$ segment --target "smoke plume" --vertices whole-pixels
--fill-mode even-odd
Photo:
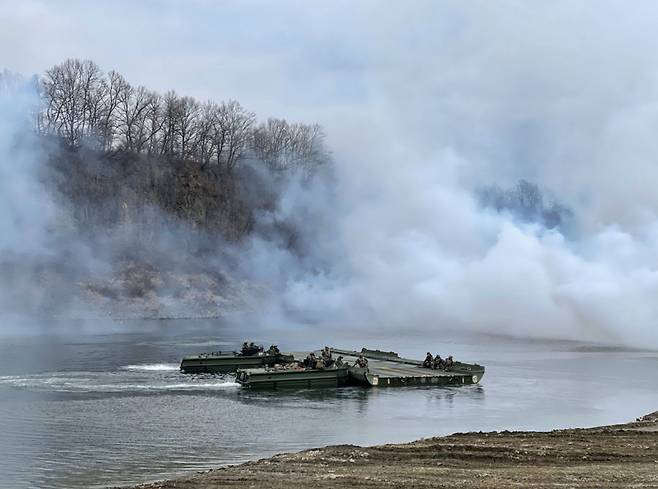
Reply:
[[[250,284],[264,295],[233,318],[241,324],[276,324],[308,328],[346,328],[367,332],[422,334],[438,339],[446,330],[543,338],[561,338],[658,348],[658,252],[657,138],[658,120],[655,33],[658,11],[651,3],[637,2],[632,7],[603,1],[596,9],[569,2],[494,5],[487,2],[438,4],[420,1],[408,8],[366,2],[353,10],[295,6],[264,8],[261,16],[204,7],[203,16],[249,19],[249,29],[190,33],[189,40],[202,49],[191,70],[179,55],[171,64],[176,83],[190,83],[190,92],[208,94],[211,79],[232,94],[259,111],[289,108],[291,115],[324,125],[333,155],[332,170],[309,179],[292,176],[282,181],[264,171],[261,188],[275,185],[282,189],[274,206],[258,210],[253,232],[238,244],[216,243],[212,266]],[[23,161],[18,177],[11,161],[21,161],[13,146],[16,111],[2,110],[1,149],[3,179],[2,248],[8,257],[27,244],[42,254],[54,210],[43,193],[34,188],[33,163]],[[482,188],[512,189],[523,180],[543,195],[543,205],[522,213],[507,200],[482,202]],[[156,75],[155,88],[184,90],[158,69],[145,70],[141,83]],[[180,29],[200,24],[193,21],[199,10],[173,8]],[[282,42],[271,18],[300,26]],[[173,226],[166,250],[175,250],[188,228]],[[235,52],[220,61],[212,55],[226,40]],[[126,22],[140,23],[154,13],[138,12]],[[134,61],[127,42],[121,57]],[[174,51],[191,48],[166,45]],[[223,71],[212,71],[213,60]],[[207,34],[213,43],[199,42]],[[156,31],[149,39],[162,40]]]

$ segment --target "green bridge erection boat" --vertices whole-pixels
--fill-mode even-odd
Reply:
[[[299,367],[292,367],[288,366],[279,368],[275,367],[252,369],[239,369],[236,375],[236,381],[245,387],[269,389],[288,388],[299,388],[338,387],[348,385],[350,379],[348,367],[332,367],[320,369],[307,369]]]
[[[281,353],[275,345],[274,345],[264,352],[261,346],[254,349],[241,352],[220,352],[204,353],[196,356],[184,357],[181,362],[180,369],[182,373],[233,373],[240,369],[244,369],[273,366],[277,364],[287,364],[294,361],[294,356],[290,354]]]
[[[342,362],[337,366],[333,365],[327,368],[305,368],[297,362],[276,365],[260,368],[251,368],[239,369],[236,375],[236,381],[245,387],[274,389],[285,388],[321,387],[355,385],[370,387],[419,386],[447,386],[470,385],[480,383],[486,369],[481,365],[456,362],[447,370],[424,368],[422,361],[399,357],[397,353],[363,348],[360,352],[334,348],[330,348],[334,358],[342,357]],[[358,356],[368,359],[368,366],[364,368],[355,365]]]

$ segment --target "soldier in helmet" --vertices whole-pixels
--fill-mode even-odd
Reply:
[[[441,369],[441,370],[445,368],[445,361],[441,358],[440,354],[437,354],[434,358],[433,363],[433,367],[431,368],[437,369]]]
[[[309,354],[303,362],[305,367],[311,369],[315,368],[317,361],[317,359],[314,353],[315,352],[310,352]]]
[[[244,355],[248,355],[249,350],[249,346],[248,342],[244,341],[241,350],[241,354]]]
[[[444,370],[448,371],[452,370],[452,369],[454,365],[453,357],[452,356],[448,356],[444,363]]]
[[[355,362],[355,366],[361,368],[367,368],[368,366],[368,362],[367,358],[364,357],[361,353]]]
[[[333,365],[335,363],[334,362],[331,351],[326,345],[322,351],[322,355],[321,356],[324,363],[325,367],[329,367]]]
[[[430,369],[433,368],[434,363],[434,359],[433,355],[429,352],[428,351],[426,357],[421,367]]]

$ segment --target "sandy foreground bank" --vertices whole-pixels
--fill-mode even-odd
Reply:
[[[181,489],[234,488],[332,488],[336,487],[455,488],[499,488],[503,487],[562,488],[567,487],[590,488],[658,488],[658,411],[627,424],[585,429],[558,430],[549,432],[501,432],[456,434],[445,437],[426,439],[406,444],[387,445],[364,448],[350,445],[334,446],[291,454],[281,454],[270,458],[184,477],[135,487],[140,489],[171,488]]]

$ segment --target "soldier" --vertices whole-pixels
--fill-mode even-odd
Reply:
[[[338,368],[342,367],[345,365],[343,361],[343,356],[339,356],[336,360],[335,362],[335,366]]]
[[[241,350],[242,355],[247,355],[249,350],[249,347],[248,342],[244,341]]]
[[[445,365],[445,363],[444,361],[439,354],[437,354],[433,361],[433,367],[431,368],[438,369],[444,369]]]
[[[280,350],[279,350],[277,345],[271,345],[267,353],[270,355],[278,355],[280,354]]]
[[[323,360],[326,367],[330,367],[334,362],[331,351],[326,345],[322,351],[322,360]]]
[[[453,357],[449,355],[444,363],[444,369],[447,371],[452,370],[454,364]]]
[[[367,368],[368,366],[368,361],[361,353],[355,362],[355,366],[361,368]]]
[[[304,366],[307,368],[315,368],[315,366],[317,362],[314,352],[311,352],[307,357],[304,362]]]
[[[429,352],[428,351],[425,359],[422,365],[423,368],[427,368],[429,369],[433,368],[434,363],[434,359],[433,355]]]

